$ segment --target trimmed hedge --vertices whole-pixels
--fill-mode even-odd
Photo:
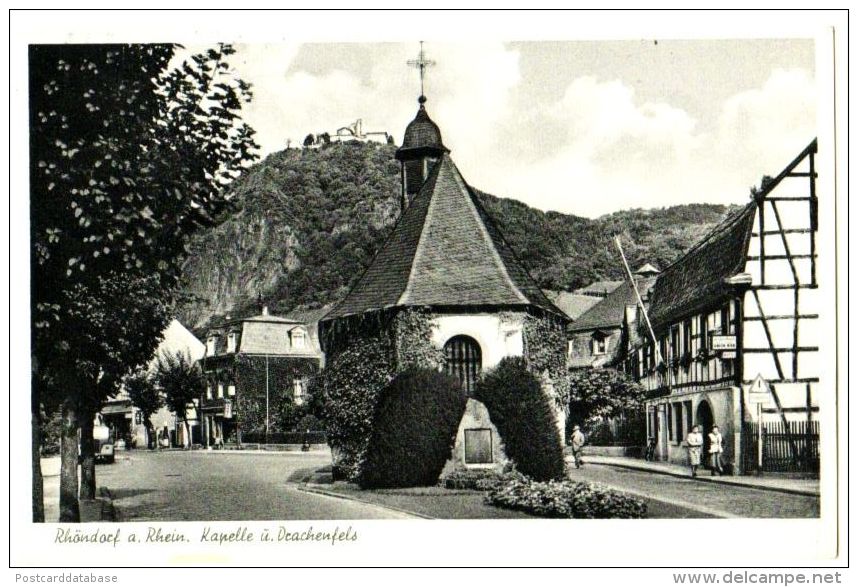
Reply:
[[[528,512],[541,517],[554,518],[645,518],[647,509],[644,502],[637,498],[593,483],[584,482],[562,481],[539,482],[526,479],[515,479],[495,486],[486,496],[487,503],[501,507]]]
[[[564,478],[564,459],[562,442],[557,428],[553,402],[545,393],[536,377],[528,371],[524,359],[520,357],[506,357],[495,368],[487,372],[477,385],[475,395],[477,399],[486,405],[492,422],[497,428],[503,442],[506,456],[514,462],[518,471],[527,476],[540,481]]]
[[[383,488],[424,486],[436,484],[446,462],[450,458],[457,430],[465,410],[467,397],[457,379],[434,370],[412,367],[397,375],[382,391],[377,405],[371,438],[358,482],[362,488]]]

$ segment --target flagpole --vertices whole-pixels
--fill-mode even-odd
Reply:
[[[661,354],[658,342],[647,312],[625,256],[618,236],[614,236],[614,241],[620,253],[626,273],[629,279],[636,296],[639,305],[649,330],[653,342],[653,346],[657,357],[657,360],[665,365],[668,390],[672,394],[672,379],[670,366],[665,363],[664,358]]]

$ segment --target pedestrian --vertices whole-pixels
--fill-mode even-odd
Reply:
[[[703,437],[700,431],[700,427],[696,425],[692,427],[692,428],[686,439],[686,443],[689,455],[689,463],[691,470],[691,477],[697,477],[697,469],[701,463],[701,456],[703,441]]]
[[[576,468],[580,468],[584,464],[582,458],[582,450],[585,443],[585,435],[581,432],[579,424],[573,427],[573,432],[571,436],[571,443],[572,453]]]
[[[713,476],[717,475],[722,475],[723,471],[721,461],[721,456],[723,452],[723,439],[718,427],[719,426],[713,426],[708,436],[710,444],[709,453],[710,458],[711,474]]]

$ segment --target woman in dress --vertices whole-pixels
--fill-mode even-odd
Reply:
[[[703,442],[703,437],[700,431],[700,427],[696,425],[693,426],[686,439],[686,443],[689,455],[689,464],[691,468],[691,477],[697,477],[697,469],[701,463],[701,457]]]
[[[708,436],[710,444],[709,452],[711,469],[711,475],[715,476],[717,471],[718,476],[723,474],[721,461],[721,457],[723,450],[723,439],[718,427],[719,426],[713,426]]]

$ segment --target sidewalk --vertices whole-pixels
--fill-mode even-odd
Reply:
[[[792,494],[812,496],[820,496],[819,479],[795,479],[773,476],[769,477],[747,476],[711,476],[707,470],[701,468],[701,472],[695,479],[699,481],[746,487]],[[690,478],[689,467],[663,462],[654,462],[628,457],[588,456],[585,449],[584,460],[585,464],[599,464],[620,467],[685,478]],[[572,459],[567,458],[567,463]]]

